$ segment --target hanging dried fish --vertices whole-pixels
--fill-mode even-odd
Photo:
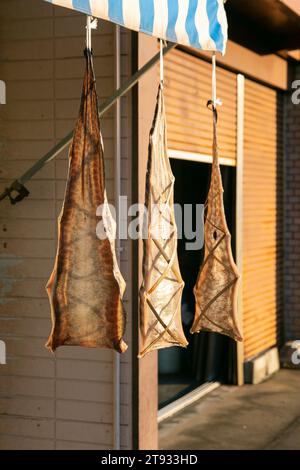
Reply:
[[[213,124],[214,128],[213,141],[213,158],[210,187],[206,204],[206,215],[204,235],[205,245],[204,261],[201,267],[194,290],[196,305],[195,317],[191,330],[192,334],[203,330],[207,330],[227,335],[238,341],[242,341],[237,319],[237,283],[239,274],[233,259],[231,247],[231,236],[227,226],[224,209],[222,181],[218,159],[217,136],[217,112],[213,106]]]
[[[146,198],[147,218],[146,227],[147,233],[144,242],[143,275],[143,281],[140,291],[140,320],[141,342],[140,357],[153,350],[177,345],[184,347],[188,344],[183,332],[181,320],[181,298],[184,284],[180,273],[177,255],[177,230],[173,206],[174,180],[167,152],[166,131],[166,122],[162,86],[160,84],[157,99],[157,103],[150,138],[147,175],[146,176]]]
[[[63,207],[59,218],[58,237],[58,247],[54,269],[46,287],[51,305],[52,331],[46,346],[53,351],[59,346],[70,345],[116,349],[119,352],[124,352],[127,347],[123,340],[125,317],[122,302],[125,284],[118,267],[115,253],[114,238],[116,227],[108,207],[105,185],[103,147],[98,111],[96,88],[91,54],[90,50],[86,49],[86,68],[83,86],[80,111],[69,153],[69,171]],[[96,235],[97,224],[101,221],[108,237],[101,239]],[[103,204],[102,219],[96,216],[97,208]]]

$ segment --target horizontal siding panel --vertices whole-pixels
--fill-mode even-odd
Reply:
[[[35,179],[37,180],[32,180],[26,183],[26,187],[30,194],[30,198],[26,200],[29,202],[34,200],[41,201],[47,200],[51,200],[55,197],[55,193],[56,187],[55,182],[50,180],[39,180]],[[18,225],[20,230],[23,230],[23,223],[26,224],[26,220],[28,220],[28,223],[33,222],[29,217],[24,221],[23,221],[21,227],[19,222],[16,222]],[[35,237],[34,230],[34,226],[32,226],[32,236]],[[10,218],[10,224],[14,223],[16,221]],[[38,224],[38,221],[36,221],[35,224]],[[40,219],[43,224],[44,221]],[[51,233],[51,230],[48,231]],[[1,217],[0,220],[1,222]]]
[[[43,358],[47,359],[51,358],[50,352],[46,349],[45,344],[45,337],[39,338],[31,337],[29,341],[28,336],[21,335],[18,330],[18,336],[8,336],[2,337],[5,341],[7,353],[10,357],[11,353],[15,357]]]
[[[52,18],[52,11],[50,6],[45,2],[41,2],[37,0],[26,0],[26,2],[18,0],[1,0],[2,20],[5,14],[5,19],[16,19],[20,20],[29,19]],[[28,5],[30,1],[30,9]]]
[[[72,441],[86,442],[95,443],[100,443],[111,447],[113,442],[112,437],[113,432],[112,425],[102,423],[98,424],[83,422],[74,422],[64,421],[58,420],[56,426],[56,434],[58,439],[63,440],[67,436]]]
[[[55,215],[54,210],[53,204],[51,200],[39,200],[33,201],[29,198],[21,203],[12,207],[6,203],[3,206],[3,210],[0,214],[4,217],[12,217],[16,219],[49,219],[53,219]]]
[[[76,400],[87,401],[105,403],[111,403],[111,399],[113,392],[113,387],[111,382],[103,382],[99,388],[99,383],[91,381],[87,382],[87,381],[68,380],[64,378],[65,379],[58,379],[57,382],[56,387],[57,399]]]
[[[5,166],[0,169],[0,178],[1,180],[5,179],[10,181],[21,175],[37,162],[34,160],[19,160],[13,161],[12,159],[9,161],[5,161]],[[53,161],[51,162],[33,177],[36,180],[41,180],[45,179],[48,180],[53,178],[55,169]],[[10,207],[12,212],[10,213],[13,214],[15,210],[17,210],[18,206],[12,206],[4,200],[3,204],[3,208]],[[30,202],[30,199],[22,201],[22,204]],[[1,209],[1,217],[3,213]]]
[[[95,444],[88,443],[76,442],[65,440],[57,440],[56,445],[56,450],[106,450],[108,449],[107,445]]]
[[[4,374],[5,370],[0,373],[0,397],[6,398],[29,397],[39,397],[50,398],[52,399],[55,392],[55,384],[53,379],[28,377],[8,376]]]
[[[91,381],[80,381],[63,379],[59,379],[57,382],[57,399],[87,401],[103,403],[111,403],[111,399],[113,392],[113,388],[112,383],[102,383],[99,388],[99,383]],[[130,392],[129,388],[125,384],[121,384],[121,400],[122,404],[127,405],[130,403]]]
[[[78,37],[78,32],[76,37],[72,37],[56,38],[54,42],[55,52],[55,58],[59,58],[82,57],[82,52],[85,45],[82,37]],[[101,40],[97,40],[97,47],[94,47],[93,53],[95,57],[106,56],[110,56],[112,50],[114,46],[114,35],[110,33],[111,34],[101,34]]]
[[[49,439],[54,437],[54,421],[49,419],[45,419],[16,417],[8,417],[0,416],[0,443],[3,434],[9,436],[9,435],[14,436],[21,436],[26,438],[30,437],[39,438],[45,438]]]
[[[27,357],[36,358],[40,357],[48,359],[54,359],[49,350],[45,348],[46,337],[50,331],[50,323],[48,317],[45,321],[47,328],[46,334],[40,337],[32,336],[28,340],[28,333],[27,335],[23,333],[21,328],[16,327],[17,333],[16,335],[10,331],[9,336],[3,332],[2,336],[5,340],[7,353],[10,357],[13,353],[13,357]],[[81,348],[69,346],[67,347],[61,348],[56,352],[55,357],[58,359],[66,359],[93,362],[95,362],[99,368],[102,363],[112,363],[113,353],[109,350],[105,350],[94,348]],[[29,323],[33,324],[31,319],[27,319]]]
[[[46,153],[53,144],[53,140],[41,141],[37,140],[33,141],[11,141],[5,140],[0,148],[0,158],[5,162],[5,166],[11,160],[17,161],[20,160],[28,160],[33,159],[36,161],[42,155]]]
[[[20,81],[9,81],[7,85],[7,102],[13,103],[18,100],[22,100],[26,102],[34,100],[50,100],[54,99],[54,91],[53,84],[52,80],[47,80],[31,79],[33,80],[18,82]]]
[[[7,363],[4,367],[1,367],[0,374],[1,377],[2,373],[6,376],[38,377],[45,378],[54,378],[55,372],[55,365],[54,358],[48,357],[50,358],[24,358],[12,357],[8,356]],[[3,373],[1,369],[5,369]]]
[[[1,336],[9,335],[30,337],[45,338],[47,337],[50,331],[50,322],[48,318],[36,318],[32,319],[27,317],[28,318],[22,318],[17,317],[13,318],[8,318],[2,317],[1,322]],[[48,356],[51,357],[51,355]]]
[[[54,137],[54,125],[52,121],[36,120],[32,121],[28,119],[20,121],[15,119],[14,121],[6,120],[2,127],[3,132],[5,132],[6,138],[11,140],[13,139],[17,141],[20,140],[34,140],[38,134],[40,140],[48,140]]]
[[[18,219],[0,218],[0,240],[5,239],[9,240],[14,238],[27,239],[46,239],[53,240],[55,229],[52,219],[28,219],[30,218],[22,219]],[[33,183],[31,187],[39,188],[39,184],[35,185]],[[52,187],[48,187],[47,192],[51,192]],[[20,263],[19,259],[17,263]],[[25,270],[27,268],[24,266]]]
[[[105,403],[73,401],[69,400],[58,400],[57,403],[56,413],[57,419],[82,421],[109,424],[112,422],[113,410],[112,406]]]
[[[35,258],[33,257],[42,258],[53,258],[55,254],[55,248],[52,240],[39,240],[39,243],[34,243],[34,241],[29,239],[27,240],[23,240],[21,244],[18,239],[12,239],[6,242],[2,241],[0,243],[0,258],[7,258],[8,254],[16,257],[29,258]]]
[[[26,121],[26,124],[30,118],[31,122],[35,120],[41,122],[53,119],[54,112],[53,109],[53,103],[49,100],[30,102],[25,107],[22,103],[18,103],[13,104],[9,103],[6,104],[2,115],[5,123],[10,123],[10,121]],[[14,122],[10,126],[16,123]],[[21,124],[24,126],[24,123]]]
[[[52,399],[48,399],[36,398],[28,399],[28,397],[17,397],[19,398],[14,397],[12,398],[0,398],[0,415],[13,416],[25,416],[35,418],[54,418],[55,411],[55,407]]]
[[[63,59],[55,59],[55,79],[69,79],[73,80],[77,78],[80,82],[82,80],[83,64],[82,57],[78,58],[72,58],[68,57]],[[114,58],[110,56],[98,58],[94,57],[94,63],[95,73],[103,68],[103,71],[101,71],[101,81],[100,88],[102,89],[103,86],[102,81],[108,86],[112,86],[108,82],[111,81],[111,76],[114,72]],[[123,62],[125,66],[125,59],[123,56]]]
[[[11,293],[14,297],[43,298],[46,296],[45,287],[48,278],[43,280],[38,278],[27,279],[14,279],[2,277],[2,284],[4,289],[6,293]]]
[[[56,368],[57,377],[65,379],[75,379],[82,380],[97,381],[101,383],[110,382],[112,381],[112,376],[113,372],[112,370],[111,363],[106,363],[100,364],[88,361],[76,361],[62,359],[58,361]]]
[[[0,435],[0,450],[54,450],[55,445],[53,440],[47,439],[31,438],[25,437]]]
[[[19,299],[6,297],[0,304],[0,315],[4,317],[12,316],[25,317],[36,317],[45,318],[46,314],[48,319],[49,304],[48,299],[32,299],[34,298],[26,299],[22,299],[22,302],[20,303]]]
[[[48,38],[52,38],[53,32],[53,21],[51,17],[49,18],[40,18],[38,21],[33,19],[22,20],[22,28],[20,28],[19,20],[16,21],[2,22],[0,26],[0,39],[8,40],[12,41],[23,40],[36,40],[36,36],[42,39]]]
[[[21,65],[19,60],[15,61],[6,61],[1,64],[1,69],[3,74],[9,82],[19,82],[19,85],[22,81],[31,80],[39,80],[52,79],[53,75],[53,60],[27,61],[22,61]],[[6,104],[9,105],[10,101]]]
[[[4,61],[7,60],[18,60],[21,56],[23,60],[32,60],[53,59],[54,57],[53,45],[52,40],[41,38],[37,41],[38,40],[30,40],[14,41],[6,39],[1,40],[0,60]]]
[[[112,364],[113,360],[113,351],[106,349],[90,348],[86,348],[71,346],[60,348],[56,353],[56,357],[59,359],[69,359],[76,360],[97,362],[98,366],[102,363],[108,364],[108,363]]]

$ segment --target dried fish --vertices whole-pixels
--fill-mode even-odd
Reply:
[[[122,299],[125,288],[125,282],[119,270],[115,253],[114,238],[116,227],[108,206],[105,185],[103,147],[98,110],[96,87],[91,53],[87,48],[85,52],[86,60],[86,67],[79,115],[69,153],[69,171],[63,207],[59,218],[58,231],[58,246],[54,269],[46,287],[51,305],[52,330],[46,346],[53,352],[58,346],[67,345],[116,349],[119,352],[124,352],[127,346],[123,340],[125,325],[125,316]],[[97,227],[101,222],[107,236],[101,240],[96,234]],[[102,218],[97,217],[96,213],[99,206],[103,207]]]
[[[180,273],[177,252],[177,230],[173,206],[174,180],[167,152],[166,123],[162,85],[160,84],[157,99],[157,103],[150,138],[147,175],[146,176],[146,197],[147,219],[145,224],[147,235],[144,240],[143,280],[140,292],[140,322],[141,340],[140,357],[153,350],[173,346],[184,346],[188,344],[183,331],[181,319],[181,300],[184,283]]]
[[[238,341],[243,341],[238,324],[237,313],[237,284],[239,276],[238,270],[233,259],[231,247],[231,236],[226,222],[223,199],[223,189],[218,157],[217,136],[217,112],[213,107],[213,123],[214,127],[213,144],[213,158],[210,187],[206,204],[206,215],[204,235],[205,243],[205,252],[203,261],[194,290],[196,305],[194,321],[190,333],[196,333],[203,329],[227,335]]]

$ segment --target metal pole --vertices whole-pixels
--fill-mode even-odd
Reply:
[[[240,273],[242,276],[243,266],[243,171],[244,149],[244,122],[245,118],[244,113],[244,98],[245,81],[244,76],[238,73],[237,78],[237,152],[236,175],[236,256],[237,266]],[[244,385],[244,372],[243,368],[244,356],[244,347],[242,342],[237,342],[237,385]],[[241,327],[243,322],[242,299],[242,287],[243,277],[239,281],[238,308],[238,316]]]
[[[20,177],[12,183],[11,187],[5,190],[0,196],[0,201],[10,194],[14,188],[10,188],[14,185],[20,184],[23,185],[28,181],[48,163],[54,159],[58,155],[69,145],[73,137],[73,130],[39,160]],[[138,82],[140,78],[154,66],[160,60],[160,52],[159,52],[154,56],[140,69],[129,79],[111,96],[99,107],[99,116],[101,117],[119,98],[125,94]],[[170,43],[163,51],[164,55],[176,47],[176,44]]]
[[[119,221],[119,198],[121,194],[121,103],[121,98],[116,100],[115,117],[115,198],[116,220]],[[121,405],[120,386],[120,370],[121,366],[120,361],[120,354],[114,351],[114,450],[120,450],[121,440],[120,434],[121,426],[120,409]],[[116,25],[115,32],[115,66],[116,88],[119,89],[121,85],[121,51],[120,30],[120,26]],[[117,259],[120,265],[120,248],[121,246],[119,237],[116,237],[116,251]]]

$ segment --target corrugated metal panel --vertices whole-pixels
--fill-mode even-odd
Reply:
[[[245,345],[245,360],[276,344],[278,339],[281,318],[282,300],[281,278],[282,274],[282,255],[281,251],[282,237],[281,217],[282,213],[282,199],[280,199],[282,179],[282,106],[280,96],[276,91],[246,79],[245,84],[245,131],[244,154],[244,222],[243,294],[243,316]]]
[[[31,192],[30,198],[15,206],[3,201],[0,207],[0,292],[0,338],[7,343],[8,365],[0,365],[0,449],[100,449],[113,447],[113,356],[111,351],[82,349],[69,347],[60,349],[54,357],[43,347],[51,328],[50,311],[44,286],[52,269],[56,243],[56,218],[61,208],[67,169],[67,151],[46,167],[27,185]],[[0,48],[0,76],[7,84],[7,104],[1,107],[1,132],[0,164],[1,189],[24,171],[73,127],[78,111],[84,67],[83,50],[85,42],[85,17],[61,8],[54,8],[39,0],[2,0],[0,20],[1,37]],[[93,32],[98,91],[101,100],[114,91],[114,27],[104,22],[97,32]],[[130,449],[130,355],[122,356],[121,376],[121,446]],[[107,112],[102,122],[106,155],[106,170],[109,198],[113,200],[114,182],[114,109]],[[128,118],[129,101],[127,97],[123,101],[123,124],[122,155],[122,193],[126,195],[130,184],[128,170],[129,140]],[[122,68],[124,77],[130,73],[128,58],[129,51],[128,34],[122,32]],[[129,245],[122,252],[122,272],[130,280]],[[127,309],[130,313],[129,296],[131,288],[129,282],[126,297]]]
[[[211,114],[206,105],[211,96],[211,65],[204,61],[183,51],[175,49],[165,57],[165,90],[168,133],[168,145],[170,149],[192,152],[207,155],[212,155],[212,121]],[[228,158],[236,162],[236,131],[237,109],[236,75],[218,67],[218,95],[224,104],[218,109],[219,117],[219,135],[220,157]]]

